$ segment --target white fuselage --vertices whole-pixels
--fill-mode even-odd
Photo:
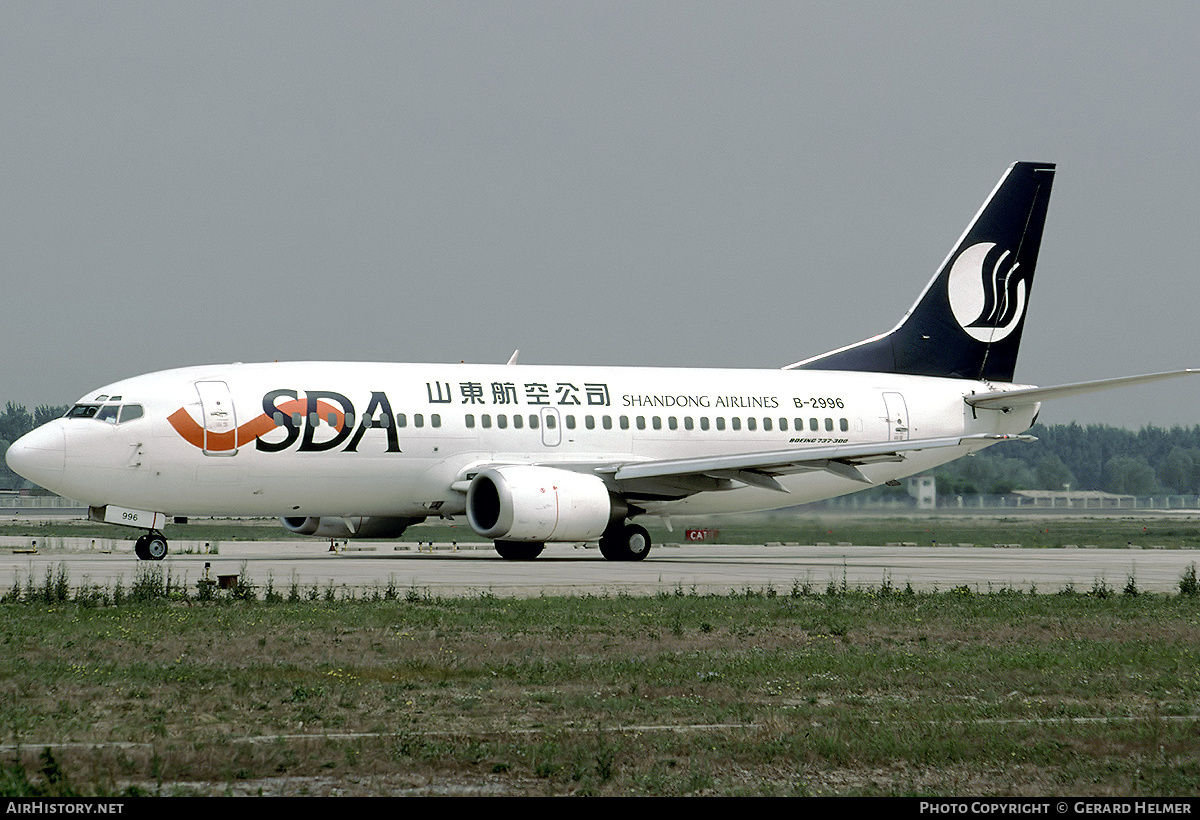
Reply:
[[[161,372],[117,382],[82,398],[79,405],[110,406],[93,418],[62,418],[36,430],[30,446],[51,454],[30,478],[52,490],[92,506],[114,505],[179,515],[330,516],[449,516],[464,513],[466,479],[483,466],[502,464],[542,464],[587,471],[608,464],[984,433],[1016,434],[1031,426],[1037,406],[1006,412],[971,409],[963,396],[993,391],[996,386],[975,381],[877,373],[798,370],[754,370],[299,362],[202,366]],[[788,494],[754,486],[637,502],[647,512],[661,514],[713,513],[777,508],[853,492],[867,485],[824,470],[779,477]],[[861,472],[876,483],[925,471],[987,444],[978,443],[910,452],[900,461],[865,465]],[[124,421],[112,405],[141,407],[141,416]]]

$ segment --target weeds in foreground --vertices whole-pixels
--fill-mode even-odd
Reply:
[[[302,588],[294,573],[285,595],[276,585],[271,573],[261,588],[250,579],[244,562],[230,587],[219,589],[216,583],[205,577],[189,588],[186,577],[181,579],[159,565],[138,563],[133,582],[127,590],[119,579],[107,588],[85,580],[72,589],[66,564],[47,566],[40,585],[32,572],[23,578],[16,572],[11,586],[0,594],[0,604],[37,603],[46,605],[71,603],[83,607],[119,606],[160,601],[181,603],[262,602],[267,604],[347,601],[416,603],[432,599],[428,590],[413,586],[400,590],[391,576],[385,584],[358,591],[346,585],[337,586],[330,578],[323,587],[317,582]],[[878,587],[850,587],[844,572],[840,579],[831,577],[822,593],[827,598],[858,594],[882,598],[918,595],[909,582],[901,590],[893,585],[890,573],[885,572]],[[1069,581],[1054,594],[1067,597],[1081,595],[1103,600],[1118,596],[1118,591],[1103,577],[1096,577],[1087,591],[1081,592]],[[1193,562],[1186,567],[1178,583],[1180,598],[1200,597],[1200,581],[1197,577],[1197,565]],[[963,583],[947,591],[956,596],[1023,594],[1020,590],[1008,586],[996,587],[989,583],[985,592]],[[788,594],[793,600],[821,596],[809,577],[793,580]],[[656,599],[706,597],[709,593],[677,584],[670,592],[658,591]],[[761,589],[747,586],[731,593],[748,598],[775,598],[781,593],[769,583]],[[1130,573],[1119,595],[1129,599],[1145,594],[1139,587],[1136,576]],[[1037,595],[1036,585],[1031,585],[1026,594]],[[481,591],[479,597],[492,597],[491,591]],[[938,595],[937,588],[923,595]]]
[[[80,797],[80,793],[72,785],[63,769],[48,746],[39,755],[39,765],[35,779],[31,780],[25,767],[18,759],[0,769],[0,797],[37,797],[70,798]]]
[[[1200,585],[1197,580],[1197,567],[1194,561],[1185,570],[1179,584],[1180,593],[1182,596],[1193,597],[1200,595]]]

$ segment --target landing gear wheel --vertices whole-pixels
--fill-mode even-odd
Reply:
[[[149,537],[146,547],[149,560],[162,560],[166,557],[168,550],[168,543],[165,537],[160,533],[152,532]]]
[[[601,553],[607,560],[618,561],[639,561],[644,559],[649,553],[651,546],[651,540],[647,530],[642,526],[634,524],[629,524],[619,528],[614,532],[606,534],[600,539],[599,546]]]
[[[495,541],[495,549],[501,557],[511,560],[532,560],[537,558],[544,549],[544,543],[536,542]]]
[[[155,530],[139,537],[135,542],[134,548],[136,556],[141,560],[162,560],[168,553],[168,543],[164,536]]]

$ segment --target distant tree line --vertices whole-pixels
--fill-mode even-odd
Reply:
[[[1163,428],[1149,426],[1137,431],[1108,426],[1071,424],[1050,426],[1035,425],[1029,432],[1039,440],[1034,443],[997,444],[971,457],[954,461],[936,470],[939,494],[1003,494],[1018,490],[1096,490],[1141,496],[1159,494],[1200,495],[1200,426]],[[11,443],[35,427],[64,414],[69,406],[40,405],[30,414],[24,406],[9,401],[0,417],[0,457]],[[17,489],[25,484],[0,460],[0,489]]]
[[[39,405],[31,415],[24,406],[8,401],[0,418],[0,489],[16,489],[26,486],[26,482],[11,471],[3,460],[3,456],[11,443],[21,436],[38,426],[63,415],[69,409],[69,405],[56,406],[48,405]]]
[[[1159,494],[1200,495],[1200,426],[1171,428],[1145,427],[1137,431],[1103,425],[1070,424],[1049,426],[1035,425],[1029,432],[1039,439],[1035,443],[998,444],[974,456],[945,465],[936,472],[939,494],[1001,494],[1019,490],[1091,490],[1142,496]]]

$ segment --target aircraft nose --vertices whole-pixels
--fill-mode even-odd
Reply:
[[[13,443],[6,452],[6,462],[13,471],[32,482],[48,489],[54,489],[62,480],[65,457],[65,437],[61,425],[56,422],[51,422],[30,432]]]

